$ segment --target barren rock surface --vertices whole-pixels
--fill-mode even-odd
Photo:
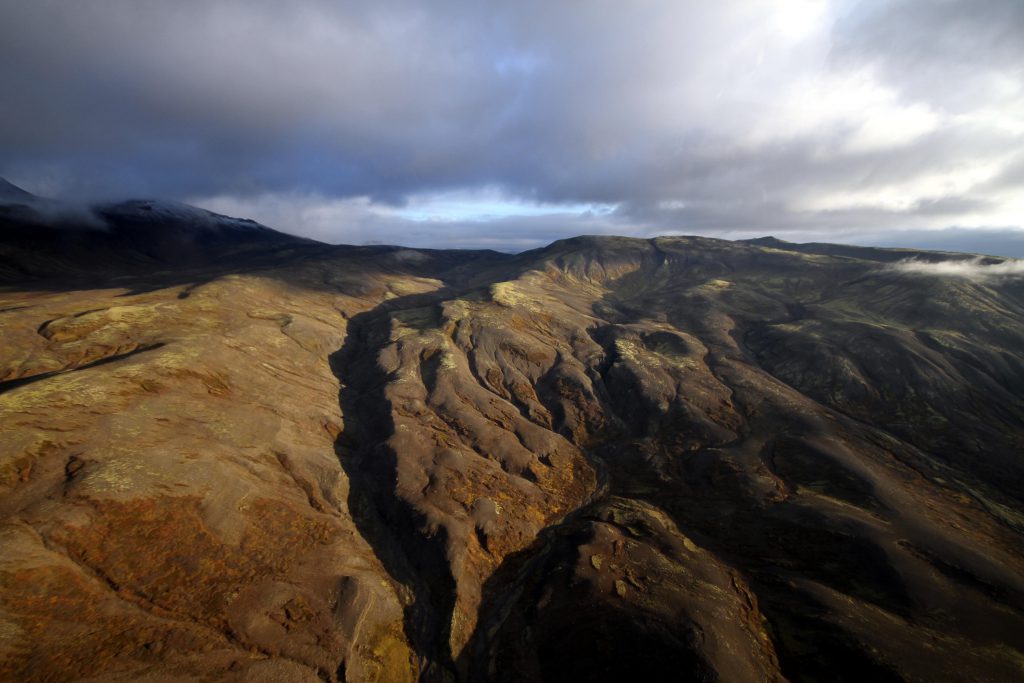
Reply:
[[[103,250],[124,250],[116,268],[39,246],[20,232],[1,252],[0,335],[0,679],[16,681],[445,681],[694,680],[723,681],[1014,681],[1024,676],[1024,291],[1022,282],[929,278],[892,271],[893,251],[861,249],[852,254],[779,243],[735,243],[699,238],[576,238],[522,254],[322,246],[260,234],[252,244],[175,249],[172,262],[112,239]]]

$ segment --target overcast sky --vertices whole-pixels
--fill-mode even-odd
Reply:
[[[878,0],[532,1],[330,2],[326,0],[0,0],[0,175],[38,194],[77,199],[148,197],[177,199],[330,242],[527,248],[579,233],[692,234],[894,244],[998,244],[990,252],[1024,248],[1024,0]]]

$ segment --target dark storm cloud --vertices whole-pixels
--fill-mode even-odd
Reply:
[[[332,2],[97,0],[0,0],[0,173],[38,192],[75,197],[154,196],[191,200],[326,240],[359,242],[393,235],[396,241],[516,247],[581,232],[829,233],[844,235],[889,227],[1006,226],[1021,209],[1014,183],[1024,162],[1023,11],[1019,0],[863,2],[737,0],[713,3],[617,2]],[[485,191],[515,202],[551,204],[549,215],[477,218],[440,214],[433,220],[412,220],[395,209],[430,204],[433,196]],[[597,214],[559,204],[617,207]]]

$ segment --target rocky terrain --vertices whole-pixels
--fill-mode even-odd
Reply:
[[[893,268],[902,259],[964,259],[961,255],[696,238],[575,238],[522,254],[321,245],[217,215],[139,201],[95,209],[96,227],[42,218],[30,199],[6,190],[0,236],[0,680],[53,681],[1017,681],[1024,671],[1024,280],[931,276]]]

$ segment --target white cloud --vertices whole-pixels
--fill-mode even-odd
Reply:
[[[892,265],[890,269],[903,273],[923,276],[965,278],[976,281],[989,281],[1007,279],[1024,278],[1024,260],[1008,260],[1000,262],[988,262],[979,257],[967,260],[952,260],[933,262],[911,259],[901,261]]]
[[[897,213],[909,211],[928,203],[938,201],[944,198],[968,195],[972,190],[997,177],[1015,157],[1010,151],[997,157],[958,161],[947,168],[927,169],[904,178],[862,188],[843,188],[828,192],[806,196],[790,205],[793,210],[805,212],[825,212],[858,209],[875,209]],[[948,220],[947,216],[937,216],[931,219],[924,217],[916,219],[922,227]]]
[[[516,251],[547,245],[560,230],[568,230],[567,234],[609,234],[636,233],[640,228],[614,215],[614,207],[588,204],[563,205],[512,200],[495,191],[480,193],[442,193],[435,195],[418,195],[401,207],[377,202],[366,196],[340,199],[305,193],[267,193],[255,197],[219,196],[190,198],[189,203],[221,214],[251,218],[269,227],[333,244],[391,244],[421,247],[487,248],[505,251]]]

